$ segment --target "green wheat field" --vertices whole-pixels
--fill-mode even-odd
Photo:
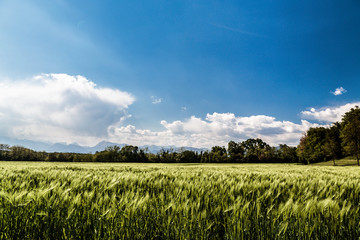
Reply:
[[[314,166],[275,164],[177,164],[65,163],[0,162],[0,239],[358,239],[360,235],[360,168],[355,166]]]

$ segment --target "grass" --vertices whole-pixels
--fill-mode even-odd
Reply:
[[[347,158],[340,159],[335,161],[336,166],[357,166],[357,160],[352,157],[345,157]],[[321,162],[313,164],[311,165],[320,166],[333,166],[334,164],[334,162],[332,160],[330,161]]]
[[[309,166],[285,164],[185,164],[61,163],[0,162],[0,239],[359,239],[360,206],[360,168],[356,167]]]

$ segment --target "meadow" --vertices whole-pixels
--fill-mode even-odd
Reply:
[[[157,164],[115,163],[57,163],[35,162],[0,162],[0,239],[358,239],[360,235],[360,168],[356,166],[310,166],[290,164]]]

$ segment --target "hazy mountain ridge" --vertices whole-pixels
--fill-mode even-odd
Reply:
[[[106,147],[111,146],[117,146],[122,147],[130,144],[120,144],[111,142],[103,141],[94,146],[82,146],[76,143],[69,144],[65,143],[48,143],[39,141],[35,141],[22,139],[15,139],[4,137],[0,137],[0,143],[4,144],[8,144],[11,146],[19,145],[28,148],[32,149],[36,151],[57,152],[62,152],[85,153],[94,153],[97,151],[103,151]],[[145,149],[147,152],[156,153],[161,151],[162,149],[172,151],[181,151],[188,150],[198,152],[209,150],[210,149],[202,148],[184,147],[168,146],[146,145],[138,146],[142,149]]]

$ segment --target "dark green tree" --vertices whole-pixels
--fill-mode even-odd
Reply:
[[[355,155],[357,160],[357,164],[360,165],[359,163],[360,143],[360,110],[358,106],[354,107],[356,108],[353,108],[343,116],[342,120],[342,124],[341,137],[344,148],[346,152],[352,155]]]
[[[285,144],[280,144],[278,149],[277,151],[277,155],[279,162],[288,162],[293,163],[298,162],[298,159],[296,151],[297,148],[295,147],[291,147]]]
[[[266,160],[266,152],[268,152],[269,151],[271,147],[266,143],[262,140],[258,138],[254,139],[249,139],[241,143],[241,145],[244,150],[244,155],[246,162],[265,162]]]
[[[10,146],[7,144],[0,144],[0,160],[9,160]]]
[[[340,123],[336,122],[330,127],[326,133],[326,138],[324,148],[325,153],[326,157],[333,160],[333,164],[335,167],[336,163],[335,160],[341,158],[342,156],[342,150],[340,134],[341,127]]]
[[[37,154],[34,150],[29,149],[22,146],[12,146],[11,148],[10,146],[9,158],[11,158],[11,160],[18,161],[38,161]]]
[[[299,158],[305,163],[309,164],[312,163],[324,161],[326,160],[325,147],[326,136],[327,134],[328,129],[327,129],[323,127],[318,127],[314,128],[310,128],[305,135],[301,138],[300,143],[297,150]]]
[[[213,148],[212,146],[211,152],[209,154],[210,162],[217,163],[222,163],[227,162],[227,152],[225,147],[215,146]]]
[[[299,160],[299,162],[304,163],[302,164],[307,164],[307,162],[305,154],[306,145],[307,135],[305,132],[304,134],[300,139],[299,145],[298,145],[296,150],[297,156]]]
[[[210,155],[209,151],[204,151],[206,152],[202,152],[201,157],[201,161],[202,163],[206,163],[210,162]]]
[[[230,141],[228,144],[228,149],[229,161],[232,162],[243,162],[244,154],[244,150],[241,144],[242,143],[235,143],[234,141]]]
[[[299,161],[299,160],[296,153],[296,147],[291,147],[285,144],[280,144],[279,146],[278,153],[280,161],[281,162],[289,162],[294,163]]]
[[[159,156],[160,162],[165,163],[175,163],[177,158],[178,153],[173,150],[175,149],[169,148],[171,149],[166,149],[162,148],[158,154]]]
[[[193,151],[187,150],[185,150],[177,154],[177,159],[176,161],[180,163],[193,163],[200,162],[200,160],[197,153]]]
[[[139,150],[137,146],[128,145],[123,147],[122,147],[120,151],[119,152],[120,157],[119,157],[121,162],[139,162],[140,160],[140,156],[138,150]]]

